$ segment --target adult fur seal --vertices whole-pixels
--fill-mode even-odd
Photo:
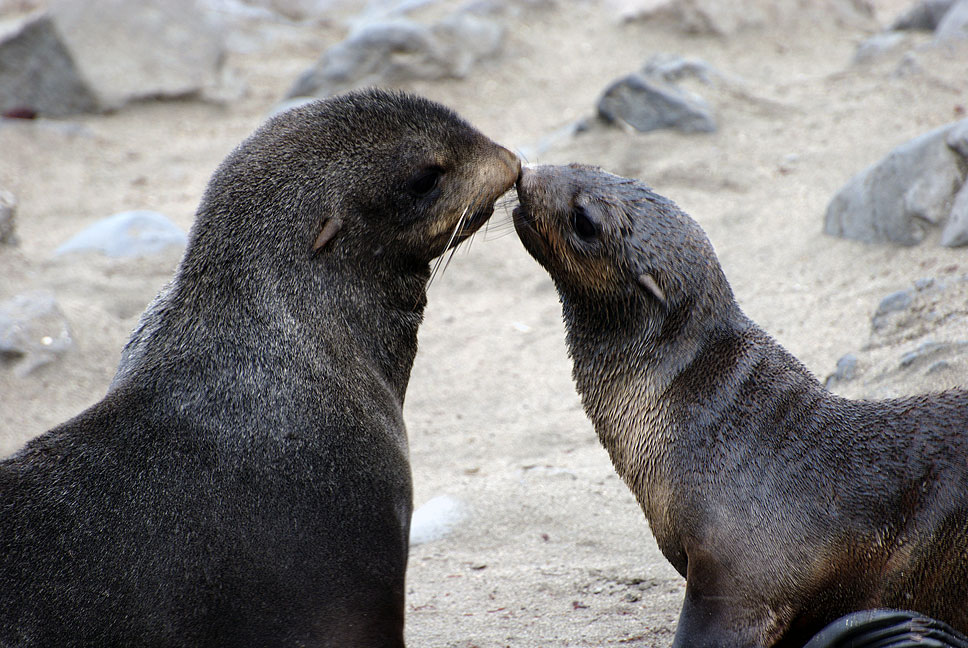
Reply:
[[[172,282],[142,317],[111,389],[100,403],[34,440],[0,464],[0,646],[281,646],[402,647],[405,584],[412,483],[402,411],[432,260],[469,235],[490,216],[496,198],[514,185],[519,161],[442,105],[404,94],[365,90],[311,104],[270,120],[222,162],[203,197],[183,260]]]
[[[799,646],[828,623],[851,611],[873,607],[912,609],[945,621],[964,633],[968,627],[968,393],[958,391],[876,402],[850,401],[827,392],[801,364],[740,311],[710,243],[699,225],[669,201],[634,181],[586,166],[524,168],[518,186],[520,205],[514,212],[515,226],[527,250],[548,270],[560,293],[574,377],[583,405],[614,465],[640,503],[662,552],[686,579],[686,594],[674,643],[678,647]]]

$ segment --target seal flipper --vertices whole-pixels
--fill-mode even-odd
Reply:
[[[682,609],[680,613],[672,648],[736,648],[754,645],[749,636],[740,636],[728,622],[728,607],[739,611],[739,605],[730,605],[728,600],[721,597],[701,595],[688,582]]]
[[[859,611],[845,616],[831,623],[811,639],[803,648],[968,648],[968,639],[944,623],[914,612],[882,609]]]
[[[731,593],[737,590],[736,584],[731,582],[728,570],[707,551],[699,546],[687,548],[688,560],[686,571],[686,591],[673,642],[673,648],[744,648],[760,645],[765,628],[759,626],[760,617],[749,614],[749,603]]]

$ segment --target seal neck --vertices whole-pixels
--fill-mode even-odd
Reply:
[[[662,494],[668,492],[669,451],[683,432],[681,428],[683,397],[670,395],[670,391],[685,374],[697,368],[707,351],[721,340],[739,340],[752,323],[731,299],[712,311],[701,310],[695,304],[683,303],[669,311],[648,303],[613,305],[603,309],[601,303],[596,304],[597,312],[606,316],[596,320],[576,311],[581,305],[570,304],[565,307],[569,346],[574,360],[573,376],[585,410],[592,422],[617,471],[640,497],[640,504],[651,519],[663,512]]]
[[[396,266],[391,270],[382,264],[375,267],[327,268],[328,272],[316,274],[315,286],[305,298],[319,300],[318,311],[310,315],[311,324],[325,340],[325,352],[339,357],[341,363],[362,365],[385,381],[402,408],[417,347],[417,337],[427,300],[426,286],[430,273],[429,265],[418,264],[407,268]]]
[[[417,334],[426,302],[426,284],[431,270],[418,264],[388,271],[385,264],[348,264],[324,258],[291,261],[284,269],[279,262],[248,270],[193,260],[187,254],[175,278],[146,310],[123,352],[112,390],[144,367],[166,365],[173,374],[184,371],[186,383],[227,385],[249,395],[294,390],[295,386],[270,383],[294,379],[286,367],[298,367],[298,378],[319,384],[353,380],[363,389],[384,391],[402,408],[417,345]],[[236,359],[232,362],[221,361],[227,353]]]

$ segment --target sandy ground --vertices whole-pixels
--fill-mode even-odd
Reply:
[[[541,163],[586,162],[641,179],[677,202],[706,228],[744,310],[823,378],[841,356],[868,343],[871,315],[882,297],[923,277],[965,274],[966,251],[940,248],[933,241],[907,249],[835,240],[821,233],[825,205],[849,177],[909,138],[956,119],[968,100],[967,49],[916,51],[914,65],[901,66],[902,52],[871,65],[849,65],[856,45],[908,4],[899,0],[879,0],[875,19],[864,25],[823,12],[725,37],[686,35],[658,24],[620,22],[598,2],[560,2],[557,10],[529,9],[510,33],[502,56],[481,65],[469,79],[405,86],[452,106],[493,138]],[[406,404],[417,505],[443,493],[463,501],[468,516],[449,536],[412,548],[408,585],[408,643],[413,646],[669,646],[684,584],[657,550],[647,523],[610,463],[582,412],[570,378],[556,292],[513,235],[508,207],[501,207],[492,221],[434,282]],[[119,210],[158,209],[187,229],[208,177],[223,156],[256,127],[303,69],[346,32],[335,20],[314,25],[278,26],[243,35],[248,49],[229,56],[248,92],[224,106],[190,100],[132,105],[114,114],[0,125],[0,184],[18,197],[19,248],[0,248],[0,300],[35,286],[53,289],[71,324],[76,347],[60,360],[24,377],[0,365],[0,456],[102,397],[136,317],[170,275],[178,255],[120,262],[88,257],[52,260],[53,248],[84,227]],[[541,138],[591,113],[603,86],[663,51],[702,59],[733,80],[730,91],[707,92],[718,113],[721,129],[711,136],[597,130],[536,153]],[[916,392],[924,386],[913,378],[898,390]]]

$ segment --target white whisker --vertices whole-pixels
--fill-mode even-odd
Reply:
[[[470,203],[464,209],[459,218],[444,248],[438,257],[434,266],[427,284],[428,291],[436,276],[446,252],[451,246],[462,226],[467,213],[470,207]],[[445,271],[450,259],[453,255],[453,250],[448,258],[447,262],[444,266],[441,272]]]

